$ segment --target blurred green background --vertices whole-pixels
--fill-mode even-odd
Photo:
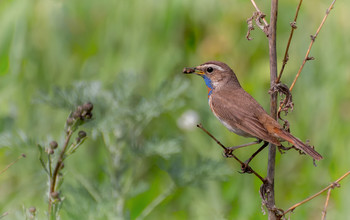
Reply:
[[[130,0],[71,1],[55,0],[6,0],[0,3],[0,170],[24,152],[27,156],[0,176],[0,213],[10,213],[3,219],[24,219],[26,209],[32,206],[37,207],[39,219],[44,219],[47,208],[47,189],[46,176],[38,160],[37,143],[47,146],[51,140],[57,140],[62,146],[64,135],[64,123],[69,113],[77,105],[87,101],[94,102],[94,120],[84,127],[90,137],[79,150],[66,161],[64,172],[65,177],[61,193],[65,198],[61,212],[61,219],[266,219],[261,210],[261,200],[259,194],[260,180],[251,175],[238,173],[240,167],[234,160],[222,158],[222,150],[194,124],[200,122],[227,146],[242,144],[251,141],[228,132],[211,113],[207,103],[207,90],[201,77],[182,75],[182,67],[198,65],[209,60],[222,60],[233,68],[245,89],[250,93],[268,110],[269,102],[269,73],[268,40],[258,28],[252,32],[253,41],[246,41],[247,21],[254,11],[250,1],[228,0],[169,0],[165,1],[149,0],[142,1]],[[320,190],[349,170],[350,75],[350,24],[347,17],[350,10],[350,2],[338,1],[319,35],[310,54],[316,59],[307,63],[293,91],[295,108],[286,118],[291,124],[291,132],[304,141],[308,139],[325,158],[315,168],[310,157],[298,155],[297,151],[290,151],[283,155],[277,154],[276,177],[276,206],[285,209]],[[301,9],[287,64],[282,81],[290,85],[304,57],[310,41],[331,1],[304,1]],[[294,14],[298,1],[287,0],[279,2],[277,48],[280,67]],[[341,189],[333,190],[328,210],[328,219],[343,219],[350,214],[350,179],[344,179]],[[326,199],[323,195],[295,210],[291,219],[319,219]],[[251,164],[261,175],[266,176],[267,153],[266,149]],[[246,159],[257,147],[236,151],[239,158]],[[258,1],[259,8],[268,15],[270,5],[268,1]]]

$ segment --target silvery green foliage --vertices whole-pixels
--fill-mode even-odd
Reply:
[[[99,82],[75,82],[72,86],[64,88],[55,88],[50,95],[40,95],[36,102],[49,104],[56,107],[69,108],[76,103],[81,103],[88,100],[94,103],[94,115],[96,119],[89,124],[93,139],[100,139],[107,150],[109,158],[106,158],[106,170],[111,183],[99,188],[97,193],[104,202],[100,208],[109,211],[103,212],[91,212],[96,214],[95,219],[102,219],[111,216],[122,219],[129,218],[128,212],[125,208],[125,202],[150,188],[149,182],[143,180],[142,176],[147,175],[153,165],[167,172],[172,179],[175,185],[184,186],[201,182],[207,179],[216,179],[225,177],[229,173],[222,163],[204,159],[192,159],[196,161],[194,166],[184,164],[184,155],[181,137],[181,133],[176,125],[176,118],[171,126],[161,122],[161,116],[165,114],[172,114],[184,105],[184,93],[188,86],[188,82],[179,77],[167,81],[153,89],[147,89],[148,93],[143,94],[143,89],[146,85],[135,73],[120,74],[109,87]],[[73,205],[67,205],[66,208],[71,217],[81,217],[81,212],[77,213]],[[160,124],[161,129],[169,130],[171,135],[162,135],[157,133],[159,129],[153,130],[154,123]],[[173,192],[175,187],[171,187],[159,196],[164,199]],[[79,195],[88,203],[97,202],[88,195]],[[67,194],[66,204],[74,203]],[[154,209],[156,205],[152,202],[148,210]],[[109,216],[101,213],[108,213]],[[143,215],[148,215],[146,211]]]

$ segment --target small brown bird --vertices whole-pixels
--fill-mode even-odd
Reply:
[[[242,88],[233,70],[227,64],[217,61],[210,61],[193,68],[186,68],[182,71],[186,74],[196,74],[203,77],[208,88],[208,97],[209,105],[213,113],[220,121],[229,130],[241,136],[248,137],[252,137],[269,142],[277,146],[281,146],[281,141],[287,141],[293,145],[298,149],[303,151],[315,159],[318,160],[324,158],[310,146],[304,143],[282,128],[282,126],[266,112],[260,104],[249,94]]]

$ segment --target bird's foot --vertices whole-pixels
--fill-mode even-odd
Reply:
[[[248,164],[249,164],[250,160],[249,160],[245,161],[245,162],[241,164],[241,172],[240,172],[241,174],[246,173],[250,174],[252,173],[252,169],[251,168]]]
[[[226,148],[224,151],[223,156],[227,158],[231,158],[234,156],[232,154],[234,150],[230,148]]]
[[[293,148],[296,148],[293,146],[289,147],[285,147],[282,145],[280,145],[279,147],[278,145],[278,149],[281,154],[283,154],[287,151]]]

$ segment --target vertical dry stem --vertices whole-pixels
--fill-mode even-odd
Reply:
[[[276,28],[277,18],[278,4],[278,0],[271,0],[271,11],[269,31],[269,46],[270,68],[270,84],[271,88],[273,87],[277,78],[277,63],[276,40]],[[266,187],[266,206],[268,210],[268,219],[271,220],[278,219],[274,210],[275,206],[274,183],[275,170],[275,166],[276,146],[271,144],[270,144],[269,148],[268,161],[267,175],[266,180],[267,180]],[[271,96],[270,106],[271,116],[277,120],[277,93],[273,93]]]

